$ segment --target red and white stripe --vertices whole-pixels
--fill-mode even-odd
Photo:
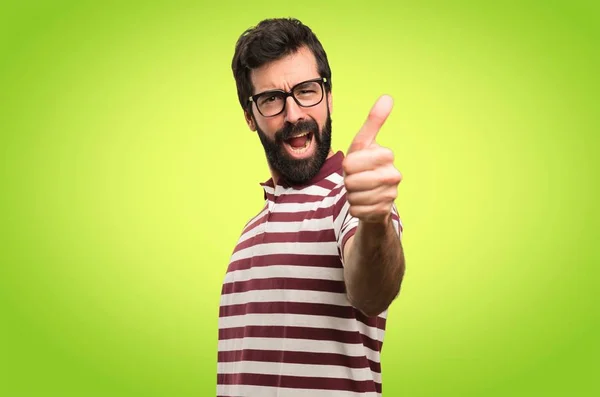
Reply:
[[[220,303],[217,378],[217,396],[302,397],[351,397],[380,396],[382,387],[380,356],[386,324],[386,312],[376,317],[368,318],[350,305],[346,297],[342,261],[343,246],[356,230],[359,221],[349,215],[341,169],[342,154],[338,153],[326,162],[316,183],[302,189],[264,184],[266,203],[261,212],[247,223],[232,254],[223,285]],[[400,234],[403,227],[394,206],[394,225]]]

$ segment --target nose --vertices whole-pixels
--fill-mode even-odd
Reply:
[[[294,100],[291,96],[286,99],[285,116],[285,120],[290,123],[295,124],[300,120],[304,118],[304,113],[301,107]]]

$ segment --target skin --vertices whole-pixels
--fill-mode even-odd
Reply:
[[[375,143],[376,136],[392,110],[393,100],[388,96],[382,96],[374,105],[362,127],[352,142],[343,163],[344,181],[350,206],[349,213],[360,220],[358,228],[354,236],[349,239],[344,248],[345,265],[344,271],[347,294],[350,302],[368,316],[375,316],[387,309],[393,300],[399,293],[405,270],[405,260],[401,241],[393,226],[391,212],[402,175],[394,166],[394,155],[392,151]]]
[[[302,47],[295,53],[251,71],[250,77],[254,87],[254,94],[275,89],[281,89],[288,91],[295,85],[301,82],[319,77],[316,60],[308,48]],[[308,108],[300,107],[291,96],[287,98],[285,111],[280,115],[273,117],[263,117],[255,107],[252,116],[248,111],[244,112],[245,119],[251,131],[257,131],[257,125],[270,139],[274,139],[275,132],[283,127],[286,122],[295,124],[302,119],[315,119],[321,131],[325,123],[327,115],[327,104],[332,113],[332,94],[328,93],[327,98],[316,106]],[[279,173],[269,165],[270,173],[276,185],[280,177]],[[314,145],[305,157],[313,156],[314,152]],[[335,153],[330,149],[328,159]]]
[[[386,310],[399,293],[405,269],[405,261],[401,241],[393,226],[391,212],[402,176],[394,165],[394,156],[392,150],[377,145],[376,137],[393,108],[393,99],[382,95],[374,105],[352,143],[343,162],[344,178],[350,214],[360,219],[357,231],[347,242],[344,248],[344,277],[348,299],[353,306],[368,316],[375,316]],[[288,91],[297,83],[318,77],[317,64],[313,54],[308,48],[304,47],[292,54],[253,70],[250,76],[256,93],[274,89],[282,89]],[[286,108],[283,113],[274,117],[265,118],[254,108],[252,113],[244,112],[245,119],[251,131],[256,131],[258,126],[272,140],[276,131],[282,128],[285,122],[296,123],[303,119],[313,118],[322,130],[327,117],[327,105],[333,111],[332,94],[328,93],[326,99],[316,106],[308,108],[299,107],[291,97],[287,98]],[[275,184],[280,177],[277,171],[269,167]],[[313,156],[315,151],[314,144],[304,156]],[[330,149],[328,159],[335,153]]]

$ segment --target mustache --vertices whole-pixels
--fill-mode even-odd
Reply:
[[[313,120],[306,120],[293,124],[288,122],[279,130],[275,134],[275,139],[279,144],[286,140],[299,133],[308,131],[314,134],[312,135],[318,135],[319,129],[318,124]]]

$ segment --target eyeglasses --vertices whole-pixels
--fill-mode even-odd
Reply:
[[[265,117],[272,117],[278,115],[284,111],[287,101],[287,97],[291,96],[300,107],[311,107],[315,106],[321,102],[324,96],[324,84],[328,82],[326,78],[319,78],[302,82],[296,85],[288,92],[281,90],[272,90],[263,92],[249,97],[249,103],[254,102],[261,115]]]

